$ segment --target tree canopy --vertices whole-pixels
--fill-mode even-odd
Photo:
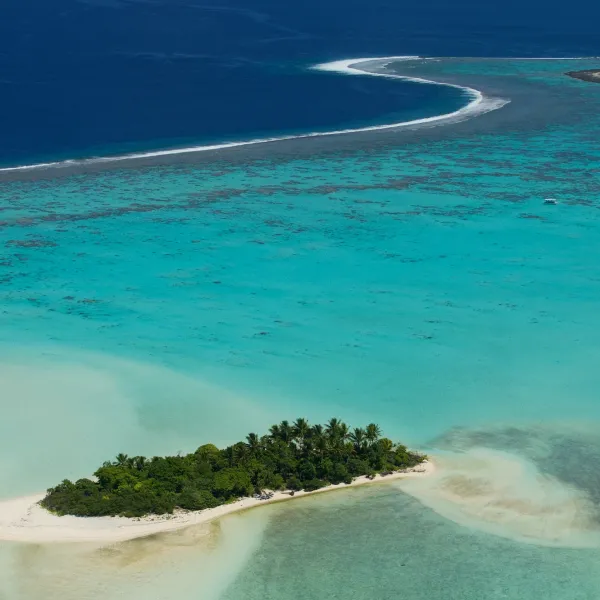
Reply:
[[[272,426],[268,434],[261,437],[250,432],[245,439],[222,450],[211,444],[201,445],[195,452],[181,456],[153,457],[118,455],[114,461],[105,462],[94,474],[96,480],[82,479],[74,482],[67,480],[50,489],[40,504],[59,515],[96,516],[118,515],[128,517],[172,513],[175,509],[198,510],[215,507],[264,490],[315,490],[330,484],[350,483],[357,476],[368,476],[413,467],[427,458],[382,436],[380,427],[372,422],[364,428],[351,428],[337,418],[331,418],[327,424],[311,426],[306,419],[300,418],[290,424],[287,420]]]

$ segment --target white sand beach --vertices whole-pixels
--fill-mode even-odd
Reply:
[[[31,543],[86,542],[114,543],[164,532],[174,531],[190,526],[205,523],[232,513],[271,503],[285,501],[321,493],[374,483],[393,481],[404,478],[428,476],[435,471],[434,463],[429,460],[412,469],[396,472],[383,477],[378,475],[373,479],[362,477],[357,478],[350,484],[331,485],[312,492],[296,492],[292,497],[288,491],[276,492],[269,500],[261,500],[253,498],[243,498],[236,502],[201,511],[178,511],[172,515],[162,516],[149,516],[141,518],[56,516],[38,505],[46,494],[37,494],[8,500],[0,501],[0,540]]]

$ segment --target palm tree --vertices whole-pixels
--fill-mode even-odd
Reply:
[[[349,438],[350,431],[348,426],[345,422],[340,422],[338,430],[340,439],[343,442],[347,441]]]
[[[117,465],[121,466],[125,466],[127,463],[128,458],[127,454],[119,453],[116,457],[116,459]]]
[[[349,439],[353,442],[356,452],[359,453],[362,449],[365,443],[366,438],[366,434],[364,429],[360,428],[354,428],[353,432],[349,435]]]
[[[374,423],[370,423],[372,424],[367,425],[366,429],[365,436],[367,440],[371,445],[375,443],[379,438],[381,434],[381,430],[379,426]]]
[[[292,428],[294,437],[300,442],[300,446],[304,447],[305,440],[310,430],[310,426],[307,420],[303,418],[298,418],[294,423]]]
[[[280,430],[279,425],[272,425],[269,430],[269,434],[274,440],[281,439],[281,434]]]
[[[227,458],[229,462],[229,466],[233,467],[242,462],[243,463],[247,457],[249,453],[249,449],[247,445],[241,442],[239,442],[226,449]]]
[[[259,436],[255,433],[249,433],[246,437],[247,442],[247,446],[251,454],[256,454],[260,447],[260,440]]]
[[[146,458],[143,456],[138,456],[134,458],[135,462],[135,467],[138,471],[142,471],[145,468],[146,464]]]
[[[327,438],[325,435],[323,426],[319,424],[311,426],[305,437],[305,451],[309,454],[315,451],[322,456],[327,448],[328,447]]]
[[[336,418],[331,418],[328,422],[326,428],[326,432],[330,439],[336,438],[338,434],[340,424],[340,420]]]
[[[293,432],[292,428],[287,420],[283,420],[279,425],[280,437],[284,442],[289,443],[293,436]]]

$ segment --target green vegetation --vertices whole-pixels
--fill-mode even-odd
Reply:
[[[427,458],[381,436],[380,428],[375,424],[351,430],[346,424],[334,418],[325,425],[311,425],[304,419],[298,419],[292,424],[286,421],[271,427],[268,435],[261,437],[252,432],[245,440],[221,450],[211,444],[202,445],[193,453],[183,456],[155,457],[150,459],[119,454],[114,462],[106,462],[95,473],[96,481],[81,479],[74,483],[66,480],[50,490],[41,505],[60,515],[94,516],[117,515],[132,517],[154,514],[172,513],[175,508],[198,510],[215,507],[264,490],[315,490],[329,484],[351,483],[354,477],[388,472],[415,466]]]

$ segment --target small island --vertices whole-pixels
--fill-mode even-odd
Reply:
[[[339,419],[333,418],[325,425],[310,425],[306,419],[300,418],[292,423],[285,421],[271,427],[268,434],[261,437],[254,433],[248,434],[245,439],[222,450],[211,444],[201,445],[195,452],[185,455],[149,458],[119,454],[114,461],[106,462],[94,473],[95,479],[80,479],[74,482],[67,480],[48,490],[40,505],[51,513],[81,517],[143,517],[147,515],[171,515],[175,510],[200,511],[234,503],[254,495],[256,500],[270,497],[264,490],[286,490],[290,496],[302,490],[308,492],[339,484],[351,484],[355,478],[366,477],[370,479],[412,469],[427,460],[426,456],[409,450],[403,445],[381,436],[380,426],[372,423],[363,428],[351,428]]]
[[[576,79],[582,80],[587,82],[600,83],[600,69],[589,69],[591,70],[586,70],[567,72],[566,75]]]

